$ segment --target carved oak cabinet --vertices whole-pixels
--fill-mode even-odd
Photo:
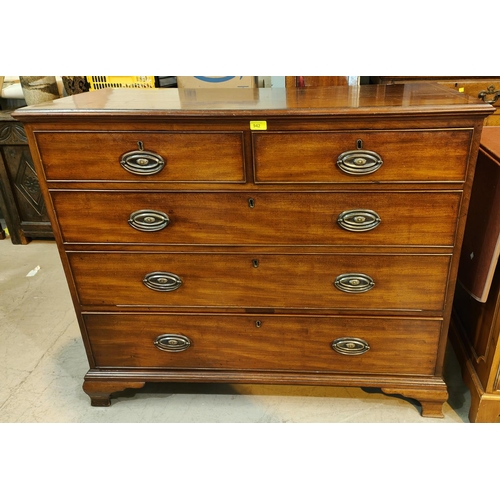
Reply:
[[[18,110],[16,117],[24,123],[47,203],[90,363],[83,387],[94,405],[110,405],[110,395],[126,388],[139,388],[149,381],[179,381],[357,386],[376,387],[420,401],[423,416],[441,416],[447,393],[442,367],[465,219],[483,120],[494,108],[478,100],[433,84],[292,89],[164,89],[150,90],[104,89]]]
[[[40,186],[30,153],[25,132],[21,123],[13,119],[11,115],[12,111],[0,111],[0,214],[5,220],[13,244],[27,244],[31,239],[40,237],[53,238],[53,234]]]

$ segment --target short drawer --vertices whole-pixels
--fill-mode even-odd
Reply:
[[[353,132],[271,132],[253,133],[254,163],[256,183],[346,183],[395,182],[461,182],[465,180],[472,130],[460,129],[458,130],[410,130],[369,132],[365,131]]]
[[[245,181],[243,144],[243,134],[239,132],[202,132],[184,133],[140,132],[86,132],[35,132],[40,154],[48,180],[129,181],[200,182],[223,182],[236,183]]]
[[[373,245],[414,246],[453,246],[461,192],[346,192],[324,193],[285,192],[277,193],[194,193],[52,191],[51,194],[64,241],[71,243],[131,243],[222,245]],[[85,213],[85,222],[80,221]]]
[[[158,306],[170,308],[189,307],[236,308],[280,308],[442,311],[450,257],[446,255],[310,254],[273,254],[159,253],[69,252],[68,257],[82,306]]]
[[[101,315],[87,314],[84,319],[97,368],[130,368],[256,370],[312,371],[357,373],[430,375],[434,373],[441,321],[385,318],[351,318],[307,316],[182,315],[165,315],[117,314]]]

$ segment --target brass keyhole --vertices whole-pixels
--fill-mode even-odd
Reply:
[[[259,320],[258,319],[255,323],[255,325],[258,329],[259,328],[262,326],[262,322]]]
[[[259,260],[257,259],[253,259],[252,262],[252,264],[254,268],[258,268],[259,266]]]
[[[249,208],[253,209],[255,206],[255,200],[253,198],[249,198],[251,199],[248,199],[248,204]]]

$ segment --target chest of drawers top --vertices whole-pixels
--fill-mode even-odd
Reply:
[[[339,117],[365,116],[380,119],[383,115],[392,116],[417,112],[421,116],[460,112],[490,114],[489,106],[480,100],[433,83],[420,83],[389,86],[381,85],[372,85],[353,87],[322,87],[303,89],[299,88],[247,89],[159,89],[152,91],[144,89],[103,89],[99,91],[80,94],[46,103],[30,106],[17,111],[16,116],[22,115],[22,122],[46,120],[52,117],[83,120],[92,117],[103,119],[107,117],[162,119],[170,118],[229,117],[246,117],[263,115],[277,117],[289,116],[306,118],[334,116]]]

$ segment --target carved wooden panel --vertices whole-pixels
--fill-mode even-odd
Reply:
[[[27,140],[26,135],[23,128],[21,124],[14,122],[9,123],[5,123],[1,124],[0,131],[0,144],[27,144]]]
[[[51,227],[28,145],[26,135],[22,124],[12,119],[8,111],[0,111],[0,182],[1,186],[0,209],[7,226],[13,244],[27,244],[32,237],[52,237],[53,235]]]

